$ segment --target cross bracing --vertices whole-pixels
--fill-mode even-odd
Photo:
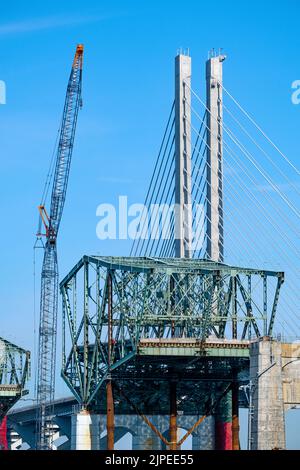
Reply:
[[[26,381],[29,379],[30,373],[30,353],[10,342],[0,337],[0,423],[7,412],[19,399],[21,396],[25,395],[29,392],[24,389]]]
[[[280,289],[284,279],[283,272],[269,271],[234,267],[206,260],[186,259],[163,259],[84,256],[60,284],[63,303],[63,378],[81,403],[88,404],[94,399],[109,374],[113,373],[121,379],[140,380],[144,377],[162,379],[164,366],[170,371],[170,367],[180,368],[182,374],[188,374],[185,360],[178,361],[178,356],[189,361],[195,355],[198,359],[212,357],[213,361],[230,359],[232,368],[235,361],[247,361],[248,342],[255,337],[272,334]],[[161,358],[156,365],[155,356]],[[198,363],[197,374],[202,370]],[[168,365],[164,365],[163,355]],[[212,374],[215,368],[211,366]]]

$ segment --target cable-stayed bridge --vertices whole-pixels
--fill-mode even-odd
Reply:
[[[186,114],[185,121],[187,128],[186,143],[190,156],[191,165],[188,176],[191,187],[190,202],[193,214],[191,231],[196,249],[190,252],[190,258],[218,260],[230,264],[285,272],[285,285],[282,291],[276,319],[275,332],[288,337],[299,336],[299,267],[300,255],[299,238],[300,228],[299,221],[300,173],[296,166],[279,149],[223,84],[222,75],[218,75],[212,86],[207,79],[207,99],[193,89],[190,78],[184,80]],[[171,207],[176,201],[175,101],[171,108],[160,150],[145,200],[145,206],[150,210],[152,205]],[[164,228],[160,226],[162,211],[154,213],[154,220],[145,219],[141,224],[141,238],[134,241],[131,252],[132,256],[169,257],[175,256],[174,223],[174,212],[170,221],[163,219],[169,231],[166,238],[161,237]],[[209,86],[216,90],[215,109],[211,108]],[[217,255],[211,249],[214,244],[212,230],[219,235]],[[143,234],[149,231],[150,224],[157,230],[153,238],[143,238]],[[218,221],[212,220],[211,209],[212,202],[217,205]],[[217,156],[216,161],[211,161],[211,155]],[[218,56],[212,62],[220,61]]]

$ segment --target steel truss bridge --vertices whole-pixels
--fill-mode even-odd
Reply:
[[[161,415],[170,413],[170,397],[171,383],[176,389],[176,413],[205,416],[215,413],[219,403],[233,386],[240,406],[247,406],[246,399],[239,389],[241,385],[249,382],[249,346],[254,337],[271,336],[281,286],[284,281],[284,273],[270,271],[240,268],[205,260],[185,259],[163,259],[84,256],[60,284],[63,303],[63,363],[62,376],[72,392],[83,407],[94,412],[105,413],[105,390],[107,382],[112,383],[115,410],[118,414]]]
[[[30,376],[30,352],[25,350],[2,338],[0,338],[0,449],[7,449],[6,424],[6,416],[9,409],[24,395],[28,394],[28,390],[25,389],[25,384]]]

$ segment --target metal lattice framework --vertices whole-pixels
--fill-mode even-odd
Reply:
[[[57,237],[65,201],[73,148],[78,113],[81,103],[82,66],[83,56],[83,46],[78,44],[76,51],[68,83],[58,144],[49,217],[44,205],[39,206],[40,215],[46,230],[46,239],[41,277],[40,320],[39,331],[39,349],[37,379],[37,418],[36,425],[37,447],[42,450],[48,449],[52,445],[48,442],[47,429],[48,423],[51,419],[52,411],[51,407],[54,399],[55,387],[56,344],[57,324],[58,286]]]
[[[26,381],[29,379],[30,371],[30,352],[23,349],[0,337],[0,422],[7,412],[18,400],[21,396],[25,395],[29,392],[24,389]]]
[[[89,406],[95,398],[102,385],[110,374],[116,374],[120,379],[131,376],[136,382],[143,377],[156,376],[160,381],[164,375],[164,367],[177,367],[178,356],[189,355],[189,350],[194,348],[199,356],[204,348],[208,356],[211,343],[225,344],[219,369],[225,379],[226,358],[242,358],[247,356],[246,350],[252,337],[271,335],[278,302],[280,289],[284,279],[283,273],[277,272],[233,267],[205,260],[175,259],[127,258],[84,256],[60,284],[63,303],[63,363],[62,376],[80,403]],[[172,359],[174,366],[167,366],[161,358],[172,354],[171,350],[163,351],[170,346],[178,350]],[[189,370],[183,360],[181,374],[192,380]],[[184,342],[185,353],[179,350]],[[226,349],[229,343],[233,344],[233,349]],[[216,367],[212,367],[211,374],[216,373]],[[157,352],[150,352],[155,346]]]

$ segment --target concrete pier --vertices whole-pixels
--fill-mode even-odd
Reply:
[[[250,433],[250,446],[251,450],[260,450],[285,449],[285,428],[284,407],[283,392],[282,369],[281,344],[275,340],[265,337],[251,344],[250,349]]]
[[[82,450],[100,450],[100,424],[99,426],[100,419],[99,415],[89,413],[87,410],[83,410],[75,415],[71,416],[71,449]]]

